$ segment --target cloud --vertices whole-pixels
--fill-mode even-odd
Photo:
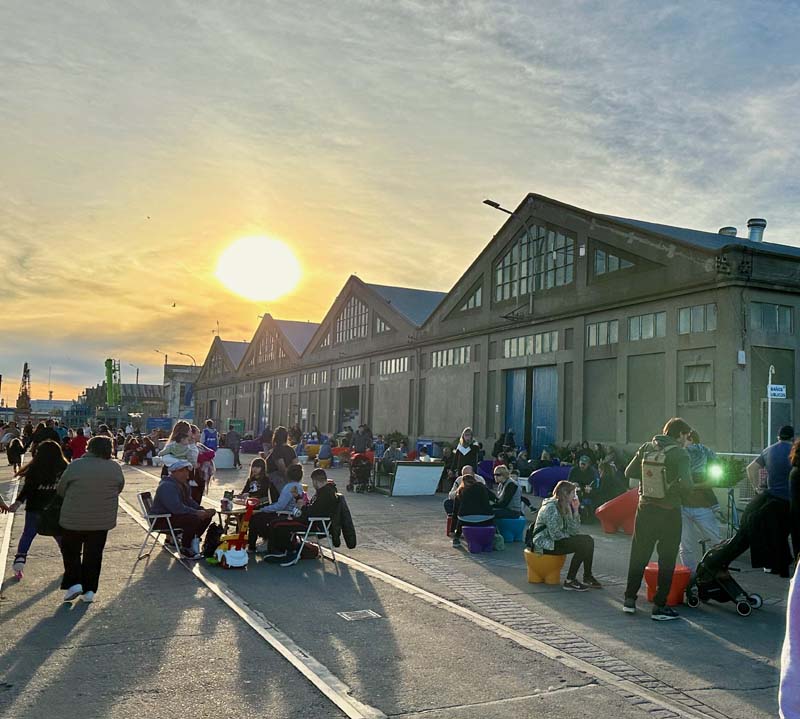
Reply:
[[[529,190],[601,212],[710,230],[765,215],[768,240],[796,243],[800,110],[795,34],[799,11],[797,3],[670,3],[667,7],[626,0],[539,3],[479,0],[379,3],[351,0],[315,6],[313,15],[304,3],[166,2],[154,7],[141,1],[123,4],[46,2],[18,6],[0,18],[0,261],[5,326],[14,340],[14,352],[0,357],[0,371],[16,374],[23,357],[50,365],[79,388],[108,355],[134,359],[157,381],[161,364],[153,349],[205,356],[218,320],[227,339],[249,338],[265,308],[278,318],[320,320],[351,272],[370,282],[449,290],[504,219],[479,203],[487,195],[513,207]],[[264,307],[235,298],[211,278],[217,254],[238,235],[270,234],[291,243],[307,271],[296,293]],[[264,282],[278,268],[264,267]]]

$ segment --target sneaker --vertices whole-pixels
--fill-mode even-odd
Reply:
[[[19,554],[15,556],[12,568],[13,571],[17,577],[17,579],[21,579],[24,571],[26,560],[26,555]]]
[[[632,614],[636,613],[636,599],[625,598],[623,604],[623,612],[627,613]]]
[[[454,548],[461,547],[461,541],[459,537],[454,537],[452,541],[452,545]]]
[[[92,603],[95,598],[95,592],[91,591],[87,591],[80,596],[81,600],[86,603]]]
[[[597,579],[590,575],[591,576],[584,576],[583,583],[587,585],[593,589],[602,589],[602,585]]]
[[[652,611],[651,618],[656,621],[666,621],[678,619],[679,615],[673,608],[666,606],[661,607],[657,606],[654,606]]]
[[[287,551],[283,552],[269,553],[263,554],[264,558],[284,558],[288,556],[289,553],[290,552]]]
[[[67,589],[65,593],[63,601],[66,602],[71,602],[83,593],[83,589],[81,584],[76,584]]]
[[[580,591],[578,592],[588,591],[589,586],[579,581],[575,578],[576,579],[566,579],[562,586],[563,589],[569,591]]]

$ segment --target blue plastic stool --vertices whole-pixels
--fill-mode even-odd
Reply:
[[[517,518],[510,518],[496,519],[495,522],[497,529],[506,542],[523,541],[525,532],[527,525],[527,521],[524,516]]]

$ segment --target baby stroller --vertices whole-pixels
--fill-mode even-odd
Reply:
[[[374,486],[371,480],[372,474],[372,463],[367,455],[363,453],[357,453],[352,456],[350,463],[350,473],[349,482],[346,488],[347,491],[366,492],[370,492],[374,490]]]
[[[730,601],[735,603],[737,612],[742,616],[749,616],[753,609],[759,609],[763,604],[763,598],[758,594],[749,594],[731,577],[731,571],[739,571],[730,567],[728,561],[719,557],[728,543],[723,542],[716,545],[706,552],[698,565],[694,584],[687,589],[686,603],[690,607],[697,607],[701,601],[706,603],[712,600],[719,602],[725,602]]]

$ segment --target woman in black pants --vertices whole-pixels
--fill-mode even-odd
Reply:
[[[103,435],[96,435],[89,440],[86,454],[81,458],[70,463],[61,476],[56,489],[57,494],[63,497],[60,519],[62,534],[61,550],[64,564],[64,575],[61,588],[65,590],[64,602],[70,602],[79,597],[85,602],[93,602],[98,586],[104,548],[108,532],[116,526],[118,507],[118,497],[124,486],[124,477],[120,466],[115,462],[110,461],[113,450],[113,439]]]
[[[594,544],[593,538],[589,535],[580,533],[581,526],[579,513],[580,502],[577,496],[577,485],[567,481],[561,481],[555,486],[552,497],[546,499],[538,511],[534,528],[531,548],[538,553],[558,555],[574,554],[563,586],[565,590],[585,591],[591,588],[601,589],[602,585],[592,575]],[[583,583],[577,579],[577,573],[583,565]]]

